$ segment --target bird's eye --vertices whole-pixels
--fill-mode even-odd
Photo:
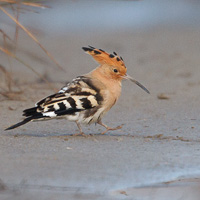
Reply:
[[[116,74],[118,71],[117,69],[113,69],[113,70]]]

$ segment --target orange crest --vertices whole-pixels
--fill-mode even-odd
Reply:
[[[96,61],[102,65],[105,64],[112,66],[119,66],[119,67],[123,66],[125,67],[124,61],[123,61],[122,57],[119,57],[114,51],[113,54],[110,54],[101,49],[97,49],[91,46],[87,47],[82,47],[83,50],[87,53],[91,55]]]

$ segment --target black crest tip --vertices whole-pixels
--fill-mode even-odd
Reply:
[[[91,49],[95,49],[95,47],[89,45],[87,46],[91,48]]]
[[[83,47],[81,48],[85,51],[93,51],[93,49],[87,47]]]

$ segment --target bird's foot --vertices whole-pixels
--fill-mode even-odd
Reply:
[[[81,128],[80,124],[76,121],[76,123],[80,132],[72,135],[73,136],[80,136],[87,137],[87,135],[85,135]]]
[[[87,136],[84,132],[80,132],[78,133],[72,134],[72,136],[80,136],[87,137]]]
[[[105,131],[101,133],[103,135],[109,131],[117,130],[122,128],[124,124],[121,125],[114,128],[108,127],[104,127],[107,129]]]

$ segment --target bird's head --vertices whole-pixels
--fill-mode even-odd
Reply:
[[[123,79],[127,79],[135,83],[136,84],[148,93],[150,92],[141,84],[137,81],[133,79],[133,78],[126,74],[127,70],[127,69],[121,56],[120,58],[115,51],[113,54],[110,54],[101,49],[97,49],[91,46],[87,46],[89,47],[82,47],[83,50],[87,53],[91,55],[101,66],[100,66],[103,71],[105,75],[106,76],[111,79],[120,81]]]

